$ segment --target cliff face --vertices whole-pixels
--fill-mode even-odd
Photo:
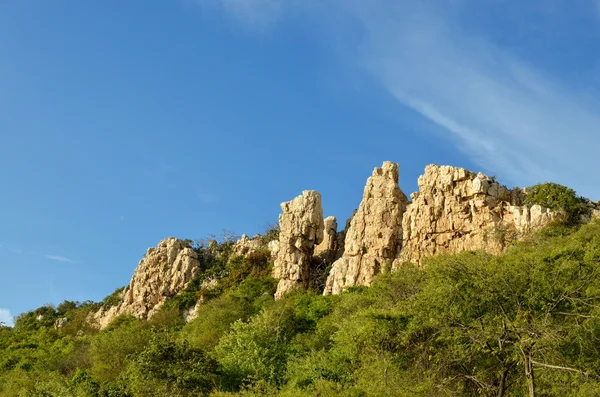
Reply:
[[[156,248],[149,248],[145,256],[139,263],[129,284],[122,294],[122,302],[117,305],[100,310],[90,315],[90,320],[95,323],[101,328],[108,326],[113,319],[119,315],[126,314],[135,316],[142,319],[148,319],[158,311],[167,298],[173,296],[185,288],[188,282],[200,272],[198,256],[195,251],[184,245],[183,241],[173,238],[168,238],[160,242]]]
[[[530,208],[522,205],[525,192],[518,188],[510,190],[483,174],[477,174],[461,168],[445,166],[429,165],[418,181],[419,192],[413,194],[402,221],[403,237],[402,248],[398,257],[395,261],[394,268],[405,262],[421,263],[422,258],[442,252],[453,253],[469,250],[483,250],[497,254],[502,252],[510,242],[523,236],[527,231],[546,225],[559,215],[537,205]]]
[[[432,165],[426,167],[424,174],[418,180],[419,191],[412,194],[410,202],[398,186],[400,168],[394,162],[384,162],[381,168],[376,168],[366,182],[361,203],[341,232],[337,231],[337,221],[333,216],[324,219],[320,193],[310,190],[290,201],[281,204],[282,212],[279,217],[279,237],[271,242],[260,236],[251,239],[245,236],[233,245],[233,255],[248,255],[265,250],[267,244],[274,262],[272,274],[278,281],[275,299],[290,291],[324,285],[323,294],[339,294],[348,286],[369,286],[377,274],[394,270],[408,262],[422,265],[424,258],[440,253],[455,253],[468,250],[484,250],[495,254],[503,252],[510,242],[521,238],[531,231],[545,226],[564,215],[535,205],[530,207],[523,204],[526,190],[517,188],[510,190],[483,174],[476,174],[462,168]],[[168,238],[149,250],[136,269],[129,285],[122,293],[121,303],[90,314],[90,319],[104,329],[117,315],[128,314],[147,320],[156,313],[167,299],[182,291],[192,279],[201,272],[197,253],[176,238]],[[600,205],[587,201],[588,216],[582,221],[589,221],[593,216],[600,217]],[[191,319],[195,315],[192,309],[187,315]]]
[[[336,294],[342,291],[346,286],[361,285],[369,285],[375,275],[391,265],[401,245],[402,239],[402,217],[408,201],[398,185],[399,169],[397,163],[385,162],[382,167],[374,170],[372,175],[367,181],[359,208],[353,217],[346,233],[343,255],[333,265],[326,282],[324,294]]]
[[[426,167],[425,172],[418,180],[419,191],[411,195],[412,201],[408,201],[398,185],[399,173],[398,164],[385,162],[381,168],[375,168],[371,177],[367,181],[361,203],[344,231],[337,233],[337,256],[329,257],[332,264],[324,289],[324,294],[336,294],[351,286],[370,285],[377,274],[396,269],[404,263],[411,262],[420,265],[425,257],[441,253],[453,253],[469,250],[484,250],[495,254],[503,252],[510,242],[523,237],[530,231],[547,225],[562,215],[536,205],[529,207],[522,203],[527,191],[517,188],[510,190],[484,174],[477,174],[462,168],[432,165]],[[282,279],[277,297],[291,288],[286,287],[289,278],[281,278],[279,274],[296,273],[295,258],[278,256],[274,276]],[[310,263],[307,259],[314,242],[305,238],[302,242],[303,250],[303,263]],[[303,217],[296,217],[295,229],[302,230]],[[329,241],[333,241],[333,232],[329,226],[327,233]],[[282,232],[288,226],[281,223]]]

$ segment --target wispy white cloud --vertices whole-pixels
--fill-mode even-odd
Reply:
[[[468,1],[449,2],[401,0],[394,1],[380,0],[324,0],[338,12],[349,16],[363,34],[361,43],[349,57],[348,63],[353,64],[374,79],[401,104],[414,110],[437,126],[439,131],[454,142],[479,166],[511,183],[524,185],[551,180],[574,187],[581,194],[600,199],[600,175],[597,171],[596,157],[600,141],[600,103],[583,92],[546,73],[543,65],[532,65],[486,37],[485,32],[466,31],[461,25],[458,15],[469,5]],[[222,0],[221,5],[237,16],[242,13],[258,21],[256,14],[264,11],[271,13],[268,20],[276,16],[270,8],[274,2],[281,8],[281,2],[266,0],[252,0],[244,1]],[[594,6],[600,5],[600,0],[595,1]]]
[[[69,258],[63,256],[46,254],[43,256],[48,259],[60,262],[69,263],[75,263],[77,262]]]
[[[564,85],[505,50],[480,37],[472,37],[462,30],[450,14],[444,14],[440,9],[415,6],[416,2],[403,2],[395,8],[374,7],[353,9],[366,32],[359,59],[366,69],[400,102],[418,112],[439,126],[457,140],[466,153],[483,168],[507,177],[512,181],[527,184],[552,180],[575,186],[580,192],[600,196],[600,178],[595,171],[595,153],[599,143],[600,113],[596,104],[583,99],[583,94]]]
[[[0,322],[6,324],[4,325],[13,326],[14,324],[14,319],[10,311],[10,310],[4,308],[0,308]]]

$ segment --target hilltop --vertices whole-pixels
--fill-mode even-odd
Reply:
[[[596,352],[596,335],[600,335],[596,309],[600,302],[600,204],[577,196],[573,190],[550,182],[524,189],[503,187],[495,178],[456,167],[429,165],[418,181],[419,191],[407,196],[399,187],[399,165],[385,161],[367,180],[361,203],[340,231],[335,217],[324,217],[320,193],[310,189],[282,205],[278,225],[258,236],[194,242],[171,237],[148,249],[128,284],[100,302],[65,302],[57,307],[46,306],[18,316],[14,328],[0,328],[0,395],[120,396],[175,395],[346,395],[522,395],[578,393],[593,395],[600,390],[600,353]]]

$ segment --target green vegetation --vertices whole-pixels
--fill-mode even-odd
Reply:
[[[580,216],[585,213],[586,209],[583,198],[577,196],[576,192],[572,189],[556,183],[541,183],[533,186],[527,189],[527,194],[525,197],[525,204],[530,206],[535,204],[557,211],[561,211],[565,213],[566,217],[566,223],[572,225],[579,222]]]
[[[103,331],[88,328],[83,320],[93,304],[66,302],[55,308],[47,306],[18,317],[14,328],[0,327],[0,396],[320,396],[600,396],[600,224],[595,222],[576,229],[561,229],[560,233],[540,233],[524,242],[511,245],[506,254],[495,256],[477,252],[431,258],[422,269],[408,265],[391,274],[380,275],[372,287],[353,287],[342,295],[326,297],[310,292],[289,294],[279,301],[272,301],[275,282],[269,276],[271,262],[263,255],[234,257],[225,243],[213,243],[198,247],[205,275],[168,303],[150,322],[122,315]],[[196,319],[184,325],[179,312],[200,297],[204,298]],[[204,296],[202,281],[210,279],[218,280]],[[55,331],[54,321],[65,316],[70,322]]]
[[[124,291],[126,287],[123,287],[116,289],[113,293],[104,298],[99,304],[100,308],[107,309],[113,306],[119,305],[122,301],[122,296]]]

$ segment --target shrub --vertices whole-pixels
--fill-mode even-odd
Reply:
[[[261,243],[266,247],[270,241],[277,240],[279,239],[280,230],[278,222],[273,224],[268,224],[265,228],[264,235],[260,235]]]
[[[91,344],[91,354],[92,374],[95,379],[102,382],[108,382],[115,381],[121,373],[137,355],[146,347],[151,336],[150,331],[143,327],[143,323],[139,320],[131,316],[120,315],[108,327],[97,335],[93,340]]]
[[[215,386],[218,382],[219,371],[216,361],[208,356],[203,350],[191,347],[186,343],[176,343],[163,334],[157,334],[150,341],[145,350],[138,355],[133,364],[128,380],[131,388],[135,395],[146,396],[183,395],[194,394],[207,395]]]
[[[586,208],[584,203],[583,198],[577,196],[576,192],[572,189],[556,183],[541,183],[533,186],[527,189],[527,194],[524,201],[525,205],[539,205],[557,211],[561,211],[565,213],[567,217],[566,223],[570,224],[574,224],[578,222],[581,215],[585,213]]]
[[[15,318],[15,329],[33,331],[45,327],[52,327],[55,321],[58,317],[58,313],[53,305],[46,305],[29,312],[21,314]]]
[[[98,305],[103,309],[107,309],[111,307],[119,305],[122,301],[122,294],[126,287],[124,286],[125,287],[118,288],[111,294],[105,297]]]

